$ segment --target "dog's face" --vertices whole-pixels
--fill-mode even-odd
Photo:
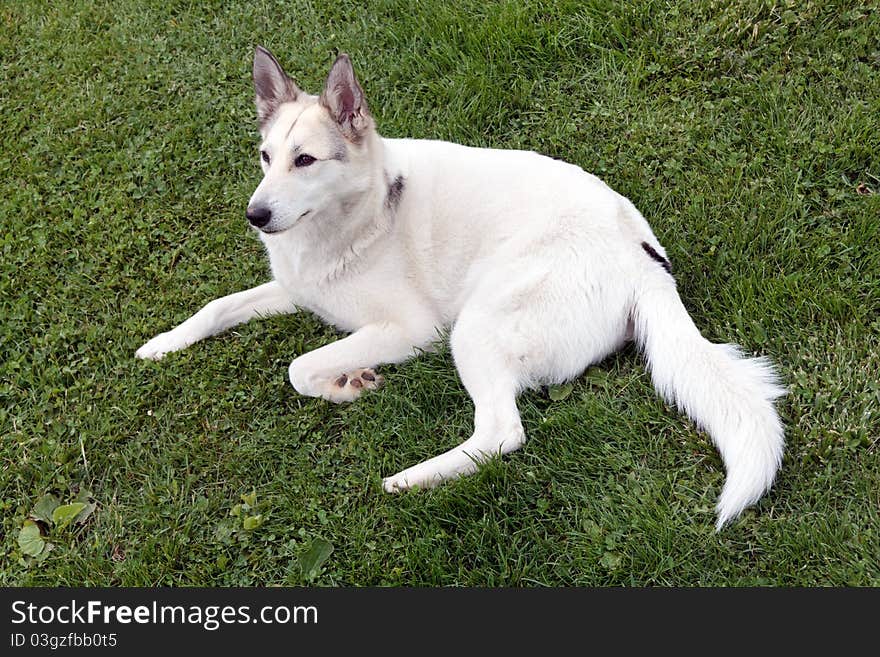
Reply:
[[[270,52],[258,46],[255,55],[253,72],[258,115],[262,140],[259,151],[264,177],[250,199],[246,214],[250,224],[267,235],[279,234],[310,221],[320,221],[322,217],[339,218],[353,199],[369,188],[371,172],[370,146],[374,129],[363,94],[347,55],[340,55],[332,67],[320,98],[304,93],[285,73]]]

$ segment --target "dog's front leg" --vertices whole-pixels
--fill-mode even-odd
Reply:
[[[372,369],[380,364],[402,362],[414,354],[414,349],[428,345],[434,334],[428,331],[414,335],[412,331],[396,323],[384,322],[366,325],[347,337],[296,358],[289,366],[289,381],[299,393],[308,396],[320,397],[336,403],[354,401],[364,390],[378,388],[383,381]]]
[[[182,349],[196,342],[234,326],[245,322],[255,317],[294,312],[295,306],[290,296],[276,280],[256,287],[213,300],[206,305],[194,315],[170,331],[157,335],[141,347],[135,354],[137,358],[159,360],[167,353]]]

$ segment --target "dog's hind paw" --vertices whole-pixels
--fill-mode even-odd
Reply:
[[[397,493],[415,488],[425,489],[434,487],[440,483],[443,479],[434,470],[424,464],[418,464],[388,477],[383,479],[383,490],[387,493]]]

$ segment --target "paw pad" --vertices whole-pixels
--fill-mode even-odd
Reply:
[[[370,369],[361,369],[350,372],[342,373],[337,377],[329,382],[330,389],[322,396],[331,401],[338,402],[352,401],[365,391],[378,389],[384,382],[383,378]]]

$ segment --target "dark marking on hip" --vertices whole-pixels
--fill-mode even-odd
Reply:
[[[641,245],[644,250],[652,259],[661,264],[665,271],[671,275],[672,275],[671,263],[646,242],[642,242]]]

